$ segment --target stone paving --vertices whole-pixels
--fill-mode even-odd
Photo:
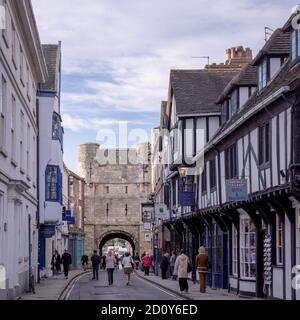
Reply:
[[[21,300],[58,300],[59,297],[64,288],[73,280],[71,279],[84,272],[81,270],[70,270],[68,279],[65,279],[63,274],[57,276],[57,277],[53,276],[46,278],[41,279],[39,284],[36,284],[35,290],[36,292],[35,294],[31,293],[27,293],[16,299]]]
[[[186,298],[192,300],[248,300],[250,299],[240,297],[234,294],[229,293],[227,290],[221,289],[215,289],[207,288],[206,293],[200,293],[199,287],[199,283],[195,283],[195,284],[191,281],[189,281],[189,293],[180,294],[178,281],[169,279],[163,280],[159,276],[155,276],[152,272],[149,276],[144,276],[144,273],[140,271],[136,271],[137,275],[160,286],[177,294],[181,295]]]

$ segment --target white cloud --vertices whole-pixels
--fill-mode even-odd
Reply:
[[[150,123],[138,120],[125,121],[120,119],[106,118],[101,119],[97,118],[83,118],[71,116],[70,114],[64,113],[62,116],[63,123],[63,127],[71,130],[74,132],[80,132],[84,130],[90,130],[97,131],[101,129],[109,127],[110,128],[121,125],[128,124],[128,125],[133,124],[141,126],[141,127]]]

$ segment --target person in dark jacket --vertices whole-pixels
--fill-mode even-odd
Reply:
[[[138,253],[136,253],[133,259],[135,263],[136,267],[136,270],[139,270],[139,265],[141,261],[140,257]]]
[[[160,265],[161,271],[161,275],[163,280],[166,279],[167,279],[167,273],[169,269],[170,265],[169,258],[169,254],[167,253],[166,252],[162,258]]]
[[[93,273],[93,280],[98,280],[99,267],[101,260],[100,256],[97,254],[97,250],[95,250],[93,256],[91,258]]]
[[[86,271],[88,263],[88,256],[84,254],[81,259],[82,266],[84,270],[85,271]]]
[[[54,277],[55,275],[56,277],[61,270],[61,256],[59,254],[57,250],[55,250],[55,252],[52,257],[51,264]]]
[[[62,256],[62,263],[63,265],[65,278],[68,279],[69,267],[72,263],[72,259],[70,253],[69,255],[68,250],[65,250],[63,255]]]

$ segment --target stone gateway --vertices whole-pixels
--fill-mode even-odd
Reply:
[[[85,232],[85,254],[91,254],[96,249],[101,251],[103,246],[108,240],[116,238],[124,239],[130,243],[134,251],[140,253],[144,251],[150,252],[151,248],[151,242],[145,236],[149,231],[145,230],[142,222],[141,211],[141,207],[142,203],[148,202],[148,198],[151,191],[151,170],[148,161],[150,154],[150,148],[148,143],[138,144],[134,149],[116,149],[102,150],[99,145],[93,143],[80,145],[78,149],[78,172],[80,176],[84,177],[86,182],[85,195],[85,220],[84,224]]]

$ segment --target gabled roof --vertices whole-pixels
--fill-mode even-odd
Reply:
[[[297,64],[294,68],[290,68],[290,59],[287,59],[282,67],[278,73],[274,78],[264,89],[260,91],[256,90],[249,99],[243,107],[235,114],[222,126],[220,128],[212,138],[210,141],[214,142],[213,141],[217,139],[219,135],[220,135],[233,125],[240,119],[250,110],[280,89],[285,86],[289,86],[295,81],[299,79],[300,81],[300,64]],[[236,126],[234,129],[236,130],[239,126]],[[242,125],[242,122],[239,124]]]
[[[273,56],[288,56],[290,53],[290,36],[289,32],[284,32],[283,29],[279,28],[273,32],[271,36],[257,55],[254,59],[252,63],[254,65],[258,65],[262,58],[268,55]]]
[[[57,44],[44,44],[42,45],[42,49],[44,54],[48,72],[48,78],[46,82],[42,84],[41,83],[40,89],[44,91],[49,91],[56,92],[59,90],[58,85],[58,74],[60,66],[61,45],[60,42],[57,46]]]
[[[230,70],[211,70],[204,69],[200,70],[171,70],[170,81],[173,92],[176,102],[176,110],[178,115],[183,114],[215,113],[219,113],[220,111],[219,106],[215,104],[215,101],[228,83],[237,73],[237,69],[234,71]]]
[[[243,68],[229,83],[225,88],[221,95],[218,98],[216,102],[217,104],[221,104],[230,94],[237,86],[249,86],[247,87],[253,86],[257,86],[258,76],[257,66],[253,66],[249,64],[248,64],[243,67]]]

